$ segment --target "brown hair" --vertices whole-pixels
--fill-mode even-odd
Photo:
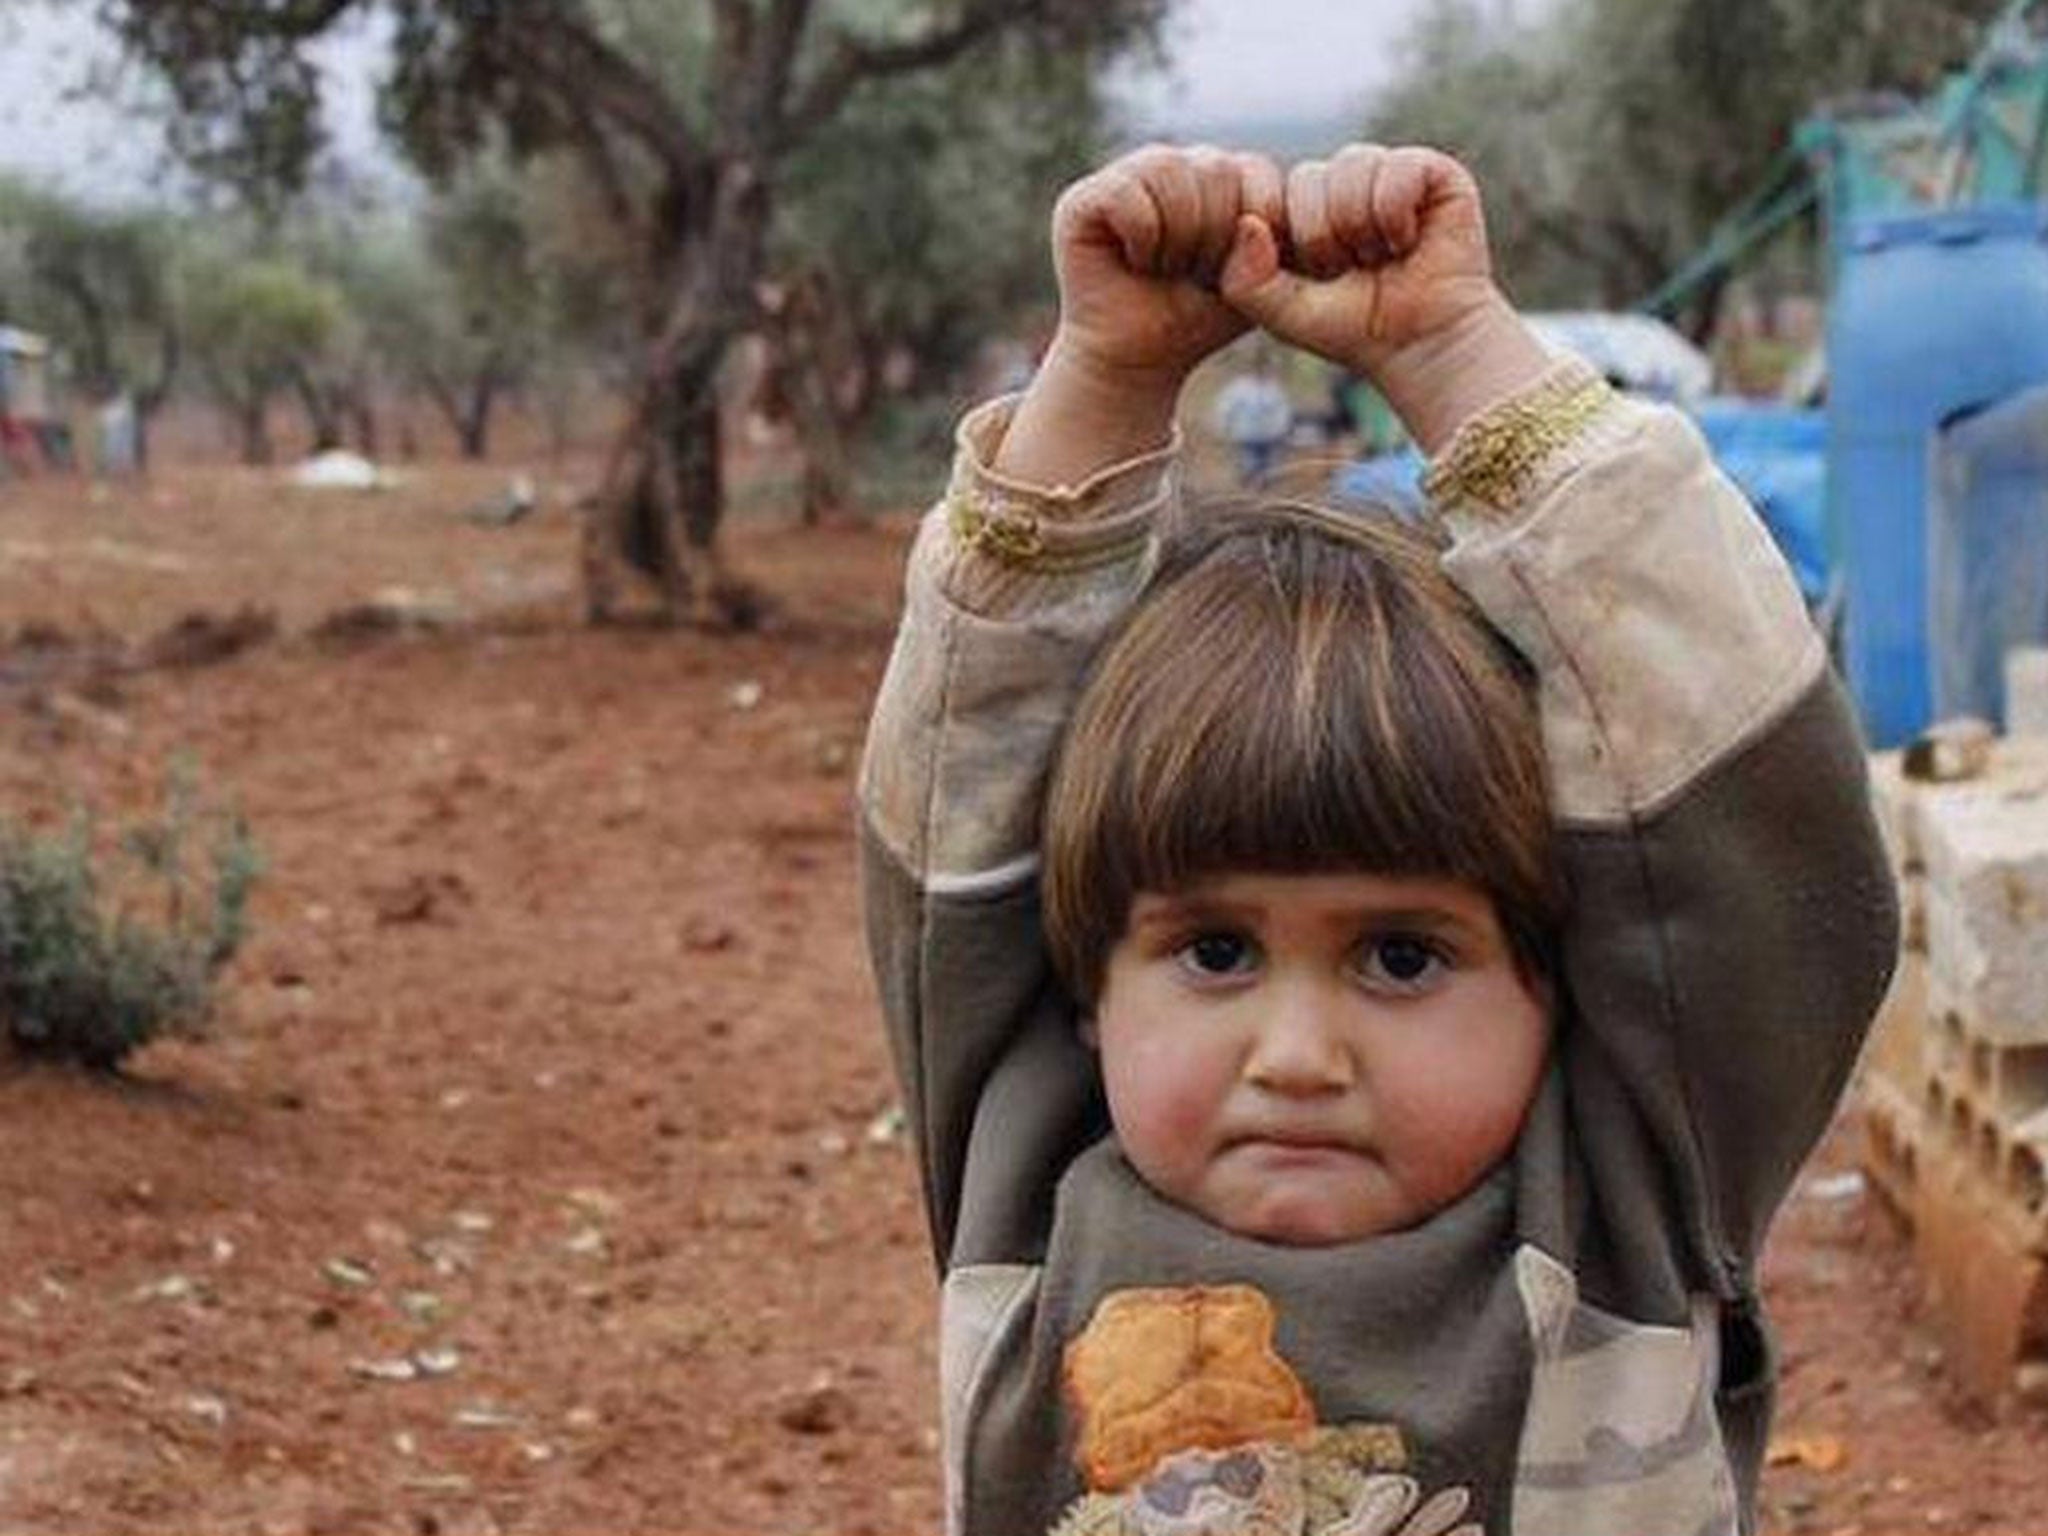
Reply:
[[[1094,663],[1060,748],[1045,809],[1043,883],[1046,931],[1054,960],[1078,997],[1092,1002],[1139,891],[1175,891],[1204,876],[1228,872],[1305,873],[1347,870],[1460,879],[1488,892],[1520,965],[1546,976],[1561,901],[1531,673],[1441,570],[1442,545],[1429,533],[1390,514],[1355,515],[1293,500],[1206,510],[1169,538],[1150,587]]]

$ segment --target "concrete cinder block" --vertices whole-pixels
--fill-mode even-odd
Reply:
[[[1925,948],[1924,881],[1916,820],[1918,796],[1929,787],[1903,776],[1901,752],[1893,751],[1872,754],[1870,761],[1870,784],[1873,809],[1899,895],[1902,951],[1917,951]]]
[[[1925,1131],[1919,1101],[1886,1079],[1872,1076],[1860,1088],[1863,1136],[1859,1161],[1872,1186],[1894,1218],[1910,1229],[1916,1216],[1918,1167]]]
[[[1910,951],[1901,955],[1890,986],[1874,1020],[1858,1062],[1858,1080],[1864,1084],[1878,1079],[1909,1098],[1918,1095],[1925,1067],[1927,1018],[1929,1013],[1927,968],[1924,955]]]
[[[2001,1044],[2048,1044],[2048,764],[2037,765],[2015,755],[1979,781],[1921,793],[1915,804],[1915,824],[1925,872],[1921,901],[1930,979],[1976,1035]]]
[[[2048,1259],[2015,1223],[2008,1203],[1986,1201],[1965,1162],[1940,1145],[1930,1145],[1921,1156],[1915,1199],[1914,1245],[1928,1305],[1948,1363],[1969,1394],[1994,1411],[2036,1388],[2048,1363],[2048,1337],[2043,1336],[2040,1319],[2048,1316]]]

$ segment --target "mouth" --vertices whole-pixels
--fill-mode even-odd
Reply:
[[[1362,1159],[1370,1155],[1354,1141],[1331,1135],[1294,1131],[1266,1131],[1235,1138],[1229,1145],[1229,1150],[1242,1151],[1271,1161],[1285,1163],[1306,1163],[1340,1159]]]

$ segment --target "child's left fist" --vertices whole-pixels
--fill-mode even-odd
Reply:
[[[1469,172],[1453,158],[1434,149],[1353,144],[1328,161],[1308,161],[1291,168],[1286,187],[1285,261],[1275,231],[1256,218],[1243,218],[1222,282],[1224,295],[1243,313],[1276,335],[1369,376],[1401,349],[1452,330],[1467,316],[1496,299],[1479,190]]]
[[[1534,380],[1548,359],[1494,283],[1479,190],[1465,166],[1436,149],[1358,144],[1329,159],[1298,164],[1287,177],[1285,231],[1252,214],[1242,217],[1220,283],[1224,298],[1243,315],[1275,335],[1370,379],[1394,405],[1419,443],[1431,451],[1474,410]]]

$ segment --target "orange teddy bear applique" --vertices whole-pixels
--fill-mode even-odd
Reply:
[[[1275,1313],[1263,1291],[1241,1285],[1128,1289],[1105,1296],[1064,1355],[1064,1387],[1077,1430],[1076,1459],[1089,1490],[1066,1511],[1050,1536],[1485,1536],[1480,1525],[1464,1520],[1471,1496],[1464,1488],[1448,1488],[1427,1499],[1406,1468],[1406,1447],[1397,1425],[1320,1426],[1303,1383],[1274,1347]]]

